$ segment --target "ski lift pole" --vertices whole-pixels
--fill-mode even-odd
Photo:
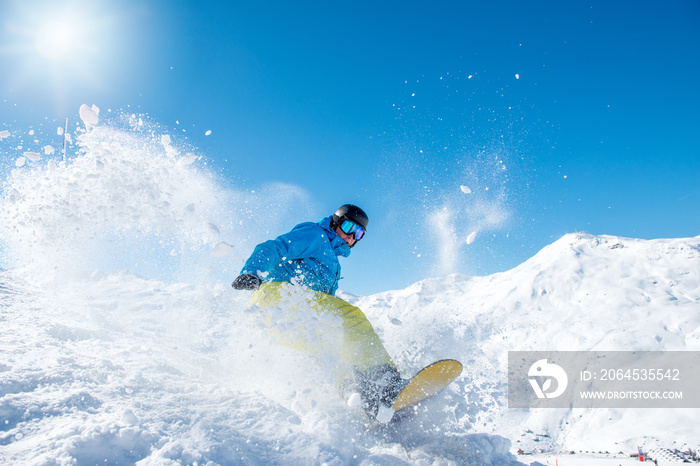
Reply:
[[[66,148],[67,142],[66,137],[68,121],[68,119],[66,116],[65,121],[63,136],[63,159],[64,165],[66,162]]]

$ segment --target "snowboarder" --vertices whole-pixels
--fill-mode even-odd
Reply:
[[[285,234],[257,245],[232,285],[236,290],[255,290],[250,301],[261,309],[279,305],[292,295],[302,293],[304,304],[320,314],[339,316],[342,320],[342,341],[338,341],[341,388],[345,397],[359,391],[363,408],[374,417],[381,405],[390,406],[405,384],[391,358],[363,312],[358,308],[336,297],[341,268],[338,257],[348,257],[351,251],[366,234],[369,216],[360,208],[351,204],[344,204],[333,214],[315,223],[309,222],[301,223]],[[301,342],[287,341],[283,343],[316,356],[314,348]],[[285,304],[296,301],[287,299]]]

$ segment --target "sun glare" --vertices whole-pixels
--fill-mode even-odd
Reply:
[[[74,44],[74,39],[73,28],[68,23],[54,22],[49,22],[42,25],[37,32],[35,39],[35,46],[40,55],[48,59],[53,60],[60,59],[68,53]]]

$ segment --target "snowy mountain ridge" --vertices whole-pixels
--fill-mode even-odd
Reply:
[[[426,310],[448,310],[453,322],[489,315],[504,326],[515,325],[525,328],[543,320],[554,325],[558,320],[586,331],[587,335],[577,335],[584,340],[565,338],[566,344],[543,346],[541,341],[518,338],[519,343],[510,350],[690,350],[699,348],[699,328],[688,325],[680,327],[666,324],[657,328],[646,325],[641,318],[672,317],[692,319],[700,301],[700,237],[684,239],[644,240],[585,234],[569,234],[543,249],[529,260],[509,271],[485,277],[467,277],[458,275],[423,280],[403,290],[383,293],[359,299],[362,308],[380,320],[384,314],[389,322],[411,320]],[[595,324],[613,317],[623,325],[605,339],[607,329]],[[642,336],[632,340],[619,340],[625,334],[638,327],[637,331],[654,332],[650,339]]]

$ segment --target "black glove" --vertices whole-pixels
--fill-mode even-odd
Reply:
[[[262,282],[260,278],[255,275],[251,274],[242,274],[237,277],[232,283],[232,287],[237,290],[255,290],[259,288]]]

